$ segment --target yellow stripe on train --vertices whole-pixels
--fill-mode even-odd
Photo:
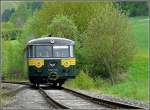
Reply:
[[[61,65],[67,68],[68,67],[72,65],[76,65],[76,59],[74,58],[70,58],[72,59],[62,59],[61,61]]]
[[[41,68],[44,64],[44,59],[29,59],[28,61],[28,65],[31,66],[36,66],[37,68]],[[69,59],[61,59],[61,65],[67,68],[68,67],[72,65],[76,65],[76,59],[75,58],[71,58]]]
[[[34,66],[38,68],[41,68],[44,64],[44,59],[29,59],[28,62],[29,67],[30,66]]]

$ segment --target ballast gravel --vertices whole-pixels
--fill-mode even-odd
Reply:
[[[132,105],[140,107],[147,109],[149,109],[149,102],[145,102],[136,100],[132,100],[127,98],[123,98],[115,96],[109,95],[102,93],[98,93],[89,91],[76,89],[71,89],[76,91],[90,96],[93,97],[106,100],[110,101],[119,102],[120,103]]]
[[[25,86],[26,85],[17,84],[3,83],[0,84],[1,89],[6,90],[10,92],[11,91],[15,91],[15,90]]]
[[[23,90],[16,94],[11,102],[12,103],[10,103],[2,108],[3,109],[45,109],[43,110],[47,109],[50,109],[50,107],[45,100],[38,91],[39,90],[30,89],[26,89],[24,90]]]

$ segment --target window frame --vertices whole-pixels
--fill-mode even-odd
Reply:
[[[29,45],[27,48],[27,58],[74,58],[75,54],[74,56],[74,45]],[[52,57],[37,57],[36,52],[36,46],[50,46],[52,50]],[[68,46],[68,57],[54,57],[54,48],[53,50],[54,46]],[[33,48],[32,51],[32,57],[31,54],[31,48]],[[71,52],[72,52],[72,56],[71,57]],[[71,50],[72,47],[72,51]]]

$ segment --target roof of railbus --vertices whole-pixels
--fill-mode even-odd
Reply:
[[[57,37],[41,37],[43,38],[39,38],[33,39],[29,41],[28,41],[27,45],[73,45],[76,43],[74,41],[69,39]]]

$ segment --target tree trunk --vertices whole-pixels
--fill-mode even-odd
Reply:
[[[113,73],[110,72],[110,74],[109,72],[110,76],[111,84],[114,85],[115,81],[114,80]]]
[[[104,57],[104,62],[108,70],[108,72],[110,76],[111,84],[114,85],[115,81],[114,80],[113,73],[111,69],[111,65],[109,65],[109,64]]]

